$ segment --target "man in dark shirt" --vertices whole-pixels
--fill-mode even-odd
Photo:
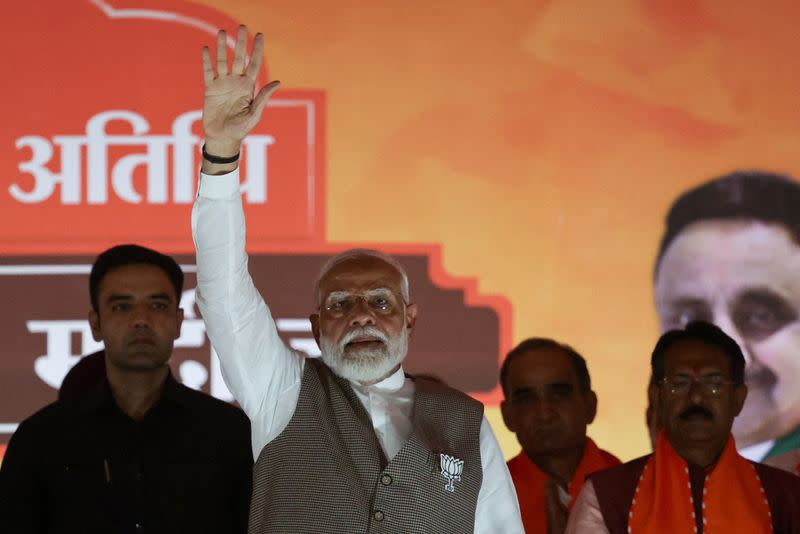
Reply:
[[[89,319],[95,339],[104,341],[105,353],[90,358],[103,358],[105,370],[97,380],[79,380],[56,401],[23,422],[10,441],[0,472],[0,531],[17,534],[38,533],[193,533],[245,533],[250,498],[252,458],[248,420],[239,409],[175,382],[168,365],[175,339],[179,336],[183,313],[179,306],[183,274],[173,259],[137,245],[123,245],[107,250],[97,258],[90,276],[91,309]]]

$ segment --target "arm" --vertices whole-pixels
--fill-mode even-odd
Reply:
[[[238,163],[219,165],[204,159],[197,197],[192,213],[192,227],[198,267],[197,302],[205,321],[209,337],[220,358],[225,381],[253,423],[253,450],[255,455],[288,424],[297,402],[304,359],[284,345],[279,336],[269,309],[255,287],[248,272],[245,245],[245,223],[239,190]],[[217,73],[213,68],[208,48],[203,49],[204,96],[203,115],[206,152],[220,158],[238,154],[243,139],[257,123],[270,95],[277,87],[277,82],[270,83],[253,96],[262,56],[263,38],[259,33],[255,38],[251,60],[245,64],[247,30],[240,26],[235,47],[232,71],[228,71],[225,33],[221,30],[217,37]]]
[[[28,433],[24,422],[11,438],[0,468],[0,531],[22,534],[36,534],[44,532],[44,522],[47,515],[42,505],[44,497],[39,473],[37,469],[36,444]]]
[[[475,534],[488,534],[501,532],[505,534],[524,534],[516,492],[501,450],[493,432],[484,415],[480,432],[480,445],[483,476],[481,488],[479,492],[475,520]]]
[[[578,496],[574,506],[569,516],[566,533],[571,534],[609,534],[602,515],[596,493],[591,480],[585,483]]]

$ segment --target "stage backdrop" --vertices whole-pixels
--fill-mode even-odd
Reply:
[[[114,243],[138,242],[177,256],[189,274],[184,304],[187,315],[172,367],[181,380],[223,398],[230,398],[193,301],[194,269],[189,219],[199,162],[202,46],[213,42],[216,27],[234,31],[239,22],[266,35],[266,67],[262,77],[283,82],[258,128],[245,142],[242,165],[252,274],[275,313],[286,342],[313,355],[317,351],[307,322],[315,273],[327,254],[353,246],[375,246],[397,254],[410,270],[413,300],[420,302],[419,328],[411,344],[408,371],[434,374],[481,400],[508,456],[519,449],[499,417],[498,365],[504,353],[526,336],[549,336],[570,344],[585,355],[601,405],[590,435],[625,460],[649,451],[644,416],[650,351],[659,333],[653,293],[653,267],[664,216],[674,198],[686,188],[734,168],[765,168],[800,173],[796,22],[800,8],[793,3],[651,0],[503,2],[225,0],[30,0],[6,11],[2,43],[5,76],[0,93],[0,276],[3,349],[0,361],[0,443],[7,441],[19,421],[54,398],[60,381],[79,355],[96,350],[85,321],[88,305],[87,273],[95,254]]]

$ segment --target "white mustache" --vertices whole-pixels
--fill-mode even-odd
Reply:
[[[389,343],[388,336],[380,330],[375,327],[369,326],[357,327],[344,335],[339,344],[340,348],[344,349],[350,342],[359,337],[375,337],[385,344]]]

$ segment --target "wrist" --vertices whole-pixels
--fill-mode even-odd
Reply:
[[[222,140],[211,138],[206,138],[204,143],[205,151],[208,154],[220,158],[228,158],[235,157],[240,153],[241,147],[241,141]]]

